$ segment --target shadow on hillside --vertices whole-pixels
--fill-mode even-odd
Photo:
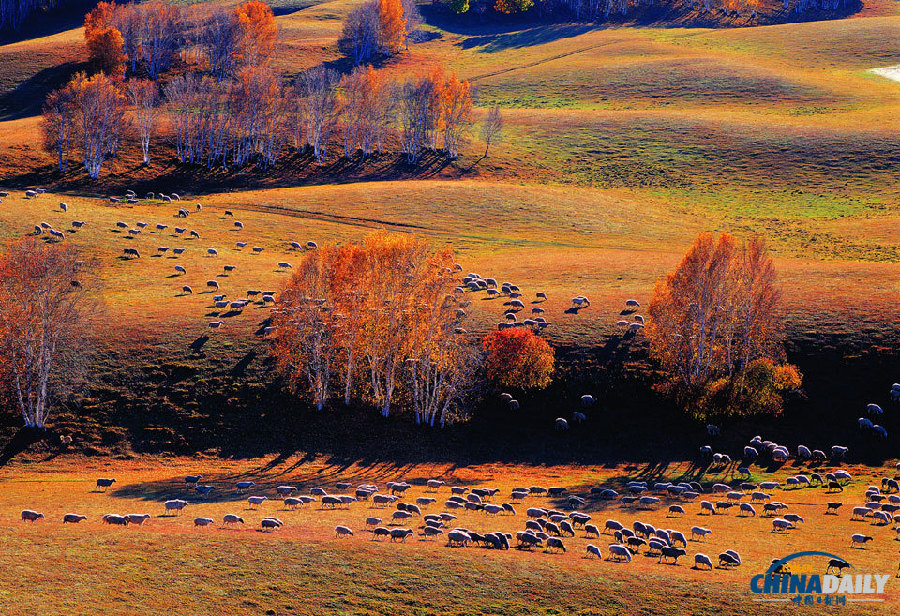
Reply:
[[[464,49],[478,48],[478,52],[491,53],[540,45],[566,38],[571,38],[602,28],[588,24],[550,24],[531,27],[526,29],[512,32],[502,32],[489,34],[473,35],[462,40],[456,45]]]
[[[46,37],[83,26],[85,14],[96,4],[96,0],[71,0],[63,6],[47,11],[37,11],[27,19],[21,28],[15,31],[0,31],[0,46],[35,38]]]
[[[40,114],[46,94],[63,86],[71,79],[72,75],[86,67],[86,63],[68,62],[55,66],[46,68],[39,71],[20,84],[13,90],[0,97],[0,121],[9,121]]]
[[[70,162],[70,171],[63,176],[58,173],[55,166],[49,165],[5,178],[4,185],[12,188],[42,186],[52,191],[97,195],[121,194],[129,188],[140,194],[178,191],[183,197],[192,193],[206,194],[223,191],[322,185],[350,184],[360,182],[409,180],[441,177],[456,177],[459,173],[453,162],[441,153],[423,151],[416,165],[409,165],[405,156],[393,153],[374,154],[364,159],[357,155],[349,159],[336,156],[318,165],[311,153],[292,151],[282,156],[276,164],[263,171],[254,164],[239,169],[216,167],[210,169],[204,166],[178,163],[172,149],[161,145],[152,167],[131,164],[130,160],[112,160],[108,162],[100,183],[89,179],[82,169]]]

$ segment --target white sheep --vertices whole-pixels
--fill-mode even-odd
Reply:
[[[695,569],[700,569],[702,565],[708,566],[709,570],[713,570],[713,565],[712,561],[709,556],[702,553],[696,553],[695,556]]]

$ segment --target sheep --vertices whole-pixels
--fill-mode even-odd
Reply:
[[[716,510],[715,506],[712,502],[703,500],[700,504],[700,511],[697,515],[702,515],[704,511],[710,512],[708,513],[715,516]]]
[[[405,543],[406,538],[413,535],[413,531],[408,528],[403,528],[399,529],[390,529],[390,541],[393,543],[399,540],[401,543]]]
[[[849,450],[846,446],[834,445],[831,449],[832,458],[837,459],[844,459]]]
[[[736,552],[730,551],[725,551],[727,552],[720,553],[718,557],[719,566],[723,568],[739,566],[741,563],[740,558],[735,556]]]
[[[602,560],[603,558],[600,548],[592,544],[586,545],[586,554],[585,558],[590,558],[593,554],[598,560]]]
[[[182,234],[186,232],[187,230],[186,228],[176,227],[175,226],[174,230],[176,234]]]
[[[873,423],[867,418],[863,417],[859,417],[857,421],[858,421],[858,425],[859,429],[863,430],[868,429],[872,429]]]
[[[277,267],[280,269],[292,269],[292,267],[291,263],[287,262],[278,262]]]
[[[873,537],[861,534],[852,534],[851,537],[850,548],[855,547],[860,544],[864,549],[869,541],[873,541]]]
[[[790,522],[795,525],[799,523],[803,523],[804,519],[800,515],[792,513],[788,513],[783,516],[785,520]]]
[[[871,508],[862,506],[853,507],[852,511],[851,520],[863,520],[873,514],[873,510]]]
[[[306,248],[310,250],[313,250],[318,248],[318,246],[316,242],[312,241],[308,241],[306,244]]]
[[[560,538],[554,537],[548,537],[546,541],[547,551],[552,552],[554,548],[566,552],[565,546],[563,542]]]
[[[739,510],[739,517],[743,517],[745,513],[750,515],[756,518],[756,510],[751,504],[747,503],[741,503]]]
[[[82,521],[87,519],[87,516],[73,513],[66,513],[63,517],[63,523],[74,523],[76,524]]]
[[[104,491],[117,481],[113,478],[98,478],[96,481],[96,486],[99,491]]]
[[[264,502],[269,499],[265,496],[249,496],[247,499],[248,504],[248,508],[252,509],[255,507],[257,508]]]
[[[218,253],[217,249],[213,248],[208,248],[206,253],[210,256],[217,257]]]
[[[194,237],[198,239],[200,239],[200,235],[197,231],[193,230],[192,229],[189,233],[190,238],[191,237]]]
[[[838,576],[841,576],[843,569],[851,567],[849,563],[841,559],[830,559],[826,571],[826,575],[832,573],[832,569],[837,569]]]
[[[223,525],[228,526],[232,526],[239,523],[244,525],[244,519],[241,517],[234,514],[226,514],[223,518]]]
[[[167,516],[171,510],[180,514],[182,511],[188,504],[186,501],[180,499],[175,499],[164,502],[164,506]]]
[[[797,450],[797,460],[807,460],[811,459],[812,455],[810,449],[803,445],[798,445]]]
[[[44,514],[37,512],[33,510],[23,510],[21,513],[21,517],[22,521],[29,521],[34,522],[39,519],[44,519]]]
[[[782,518],[775,518],[772,520],[773,532],[782,532],[791,529],[795,528],[794,524],[787,520]]]
[[[232,272],[236,270],[236,266],[234,265],[224,265],[223,268],[223,272],[227,274]]]
[[[129,522],[128,517],[115,514],[106,514],[100,519],[105,523],[111,525],[116,525],[127,526]]]
[[[247,242],[236,242],[236,247],[239,248],[243,248],[247,246]]]
[[[234,226],[236,229],[237,230],[243,230],[244,228],[244,226],[242,222],[238,221],[234,221]]]
[[[134,248],[126,248],[122,251],[126,257],[131,257],[140,258],[140,254],[138,250]]]
[[[698,540],[695,538],[705,539],[706,535],[712,534],[712,531],[708,529],[701,527],[695,526],[691,528],[691,534],[692,540]]]
[[[263,247],[259,247],[257,246],[252,248],[252,252],[257,254],[261,253],[264,249]]]
[[[194,519],[194,528],[198,527],[203,528],[210,526],[215,523],[215,520],[211,518],[199,517]]]
[[[625,304],[627,308],[638,308],[641,306],[639,302],[638,301],[633,299],[628,299],[630,300],[626,300]]]
[[[609,560],[617,562],[624,561],[630,563],[632,559],[632,554],[625,545],[613,544],[608,547],[609,553]]]
[[[214,486],[208,485],[196,485],[195,488],[196,492],[203,497],[208,497],[210,493],[214,490]]]
[[[564,418],[559,417],[555,419],[555,429],[558,431],[565,431],[569,429],[568,421]]]
[[[448,547],[464,547],[473,541],[468,533],[458,530],[448,532]]]
[[[704,565],[708,567],[710,571],[713,569],[713,565],[712,561],[709,556],[701,553],[697,553],[694,558],[695,562],[694,569],[700,569]]]
[[[883,439],[887,439],[887,432],[885,428],[881,425],[875,424],[872,428],[874,433],[881,437]]]
[[[578,296],[573,298],[572,299],[572,308],[577,309],[587,306],[589,307],[591,304],[588,298],[584,296]]]
[[[685,548],[687,544],[686,536],[685,538],[684,534],[678,531],[671,531],[669,534],[671,543],[674,547],[675,544],[680,542]]]
[[[615,520],[606,520],[604,527],[604,535],[608,531],[619,531],[623,529],[622,524]]]
[[[680,505],[670,505],[668,509],[667,517],[671,517],[677,515],[684,515],[686,510]]]
[[[271,517],[261,519],[261,528],[265,531],[276,530],[284,525],[280,519]]]
[[[186,250],[185,248],[173,248],[172,251],[174,255],[179,255],[183,254]]]
[[[254,481],[242,481],[236,483],[236,487],[238,495],[245,492],[256,485]]]
[[[219,289],[219,285],[217,281],[215,280],[208,280],[205,285],[209,288],[213,288],[217,290]]]
[[[867,413],[870,415],[882,415],[883,411],[881,407],[876,404],[872,403],[867,405]]]
[[[825,514],[828,515],[837,515],[839,509],[843,503],[839,502],[827,502],[827,508]]]
[[[337,525],[335,528],[335,538],[345,538],[353,535],[352,531],[349,527],[342,525]]]
[[[224,321],[218,320],[220,321],[213,321],[208,323],[208,327],[214,329],[218,329],[224,326]]]

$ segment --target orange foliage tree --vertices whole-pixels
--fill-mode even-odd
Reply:
[[[276,307],[271,349],[280,370],[294,387],[308,392],[317,408],[322,409],[332,394],[335,379],[341,379],[344,401],[348,405],[354,393],[367,402],[377,405],[385,418],[399,399],[402,408],[412,411],[417,423],[442,425],[465,414],[464,403],[478,363],[477,354],[458,324],[465,315],[453,290],[457,283],[452,276],[452,254],[448,251],[431,252],[423,239],[409,235],[393,235],[380,232],[367,237],[363,243],[334,248],[321,247],[308,253],[281,294]]]
[[[385,53],[392,54],[397,52],[406,44],[407,32],[407,21],[404,15],[402,0],[379,0],[380,36],[380,44]]]
[[[84,25],[84,33],[85,41],[91,61],[110,76],[119,76],[124,75],[125,65],[128,59],[125,52],[125,42],[121,32],[112,25],[115,18],[116,4],[101,2],[85,16]]]
[[[523,328],[508,328],[487,334],[483,341],[483,348],[486,353],[485,366],[488,379],[499,387],[517,389],[542,389],[550,384],[554,368],[555,353],[546,340],[536,335],[531,330]]]
[[[240,30],[239,54],[246,65],[253,66],[258,66],[267,64],[273,52],[277,35],[277,27],[273,11],[266,3],[259,0],[250,0],[234,8]]]
[[[783,334],[781,326],[781,297],[773,262],[762,239],[753,239],[740,245],[727,233],[717,239],[709,234],[701,234],[689,249],[676,269],[657,284],[649,308],[649,321],[646,328],[652,354],[672,377],[667,388],[686,401],[696,400],[698,395],[707,399],[708,389],[714,382],[716,391],[724,391],[722,378],[731,383],[728,408],[745,395],[744,380],[752,363],[762,358],[783,360]]]
[[[47,244],[33,236],[12,242],[0,259],[0,387],[7,398],[13,400],[27,427],[44,428],[55,401],[78,382],[84,364],[84,341],[89,332],[85,317],[84,288],[80,281],[80,264],[78,252],[70,244]]]

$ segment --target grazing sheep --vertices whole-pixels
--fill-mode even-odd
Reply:
[[[237,249],[238,248],[243,248],[247,246],[247,242],[236,242]]]
[[[242,222],[238,221],[234,221],[234,227],[238,230],[243,230],[244,226]]]
[[[406,538],[413,535],[413,530],[406,528],[400,529],[390,529],[390,541],[393,543],[399,540],[401,543],[405,543]]]
[[[554,537],[548,537],[546,541],[547,550],[552,553],[553,549],[558,549],[563,552],[567,552],[563,542],[560,538]]]
[[[29,521],[33,522],[39,519],[44,519],[44,514],[31,510],[23,510],[21,513],[21,517],[22,521]]]
[[[738,553],[731,551],[727,551],[719,554],[718,558],[719,566],[723,568],[740,566],[741,562],[740,559],[736,554]]]
[[[208,485],[197,485],[194,490],[203,497],[208,497],[210,493],[214,490],[214,486]]]
[[[609,560],[617,562],[624,561],[630,563],[632,559],[632,555],[628,548],[625,546],[617,544],[613,544],[608,547],[609,553]]]
[[[564,418],[558,417],[555,421],[555,429],[558,431],[565,431],[569,429],[568,421]]]
[[[352,531],[349,527],[341,525],[337,525],[335,528],[335,538],[345,538],[353,535]]]
[[[841,576],[843,569],[851,567],[849,563],[841,559],[830,559],[826,571],[826,575],[831,574],[833,569],[837,569],[838,576]]]
[[[239,494],[244,492],[255,486],[255,482],[251,481],[242,481],[236,483],[236,489]]]
[[[862,546],[864,548],[869,541],[873,541],[873,537],[860,534],[853,534],[851,537],[850,547]]]
[[[712,561],[709,556],[698,552],[695,556],[695,562],[694,569],[700,569],[704,565],[708,567],[710,571],[713,569],[713,565]]]
[[[780,532],[795,528],[794,524],[787,520],[782,518],[774,518],[772,521],[773,528],[773,532]]]
[[[138,250],[134,248],[126,248],[122,251],[126,257],[131,257],[140,258],[140,254]]]
[[[318,247],[317,243],[313,241],[308,241],[306,244],[307,249],[317,249]]]
[[[88,518],[84,515],[82,515],[73,513],[66,513],[63,517],[63,523],[78,523]]]
[[[253,247],[251,251],[258,254],[260,253],[265,249],[262,247]]]
[[[739,517],[743,517],[745,513],[750,515],[756,518],[756,510],[751,504],[747,503],[741,503],[739,510]]]
[[[219,321],[208,322],[208,326],[209,328],[218,329],[224,326],[224,321],[219,320]]]
[[[179,515],[182,511],[188,504],[186,501],[179,499],[174,499],[176,500],[165,501],[164,506],[167,516],[170,511],[177,512]]]
[[[223,518],[223,524],[226,526],[232,526],[239,523],[244,525],[244,519],[241,517],[234,514],[226,514]]]
[[[194,519],[194,526],[204,528],[212,525],[216,522],[211,518],[199,517]]]
[[[283,522],[277,518],[268,517],[261,520],[261,528],[265,531],[276,530],[283,526]]]
[[[208,280],[206,284],[207,288],[213,288],[217,290],[219,289],[219,285],[217,281],[215,280]]]
[[[194,237],[198,239],[200,239],[200,234],[194,230],[189,231],[189,235],[190,237]]]
[[[186,250],[185,248],[173,248],[172,251],[174,255],[179,255],[183,254]]]
[[[712,534],[712,531],[708,529],[702,527],[694,526],[691,530],[691,534],[692,540],[697,540],[697,537],[704,540],[707,535]]]
[[[113,478],[98,478],[96,481],[96,486],[99,491],[104,491],[114,483],[117,481]]]
[[[127,526],[129,522],[128,517],[115,514],[106,514],[101,518],[104,523],[111,525],[116,525]]]
[[[186,285],[182,287],[182,293],[185,294],[193,294],[192,287]]]
[[[686,510],[680,505],[669,505],[667,517],[678,515],[684,515]]]
[[[873,510],[868,507],[859,506],[853,508],[852,513],[851,520],[863,520],[873,514]]]
[[[287,262],[278,262],[277,267],[280,269],[292,269],[292,267],[291,263]]]

